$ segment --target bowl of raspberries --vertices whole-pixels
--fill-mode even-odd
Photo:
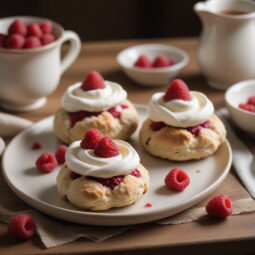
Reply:
[[[250,134],[254,136],[255,134],[255,80],[247,80],[238,83],[232,86],[226,91],[225,98],[226,104],[231,117],[236,125],[243,130]]]
[[[127,76],[136,82],[142,85],[147,86],[160,86],[169,84],[170,81],[175,78],[188,63],[189,61],[189,57],[187,53],[181,49],[169,45],[155,44],[145,44],[143,45],[138,45],[127,48],[120,52],[117,57],[118,62]]]

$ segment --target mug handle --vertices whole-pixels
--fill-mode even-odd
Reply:
[[[68,51],[64,57],[61,62],[60,73],[62,74],[75,60],[79,54],[81,46],[81,42],[79,37],[75,32],[71,31],[65,31],[63,37],[61,44],[62,42],[62,44],[67,41],[70,41],[70,47]]]

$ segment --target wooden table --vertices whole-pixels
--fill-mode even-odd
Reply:
[[[245,215],[233,216],[224,221],[217,221],[209,219],[201,222],[195,222],[179,225],[163,225],[150,224],[140,227],[134,231],[130,231],[101,243],[97,243],[84,239],[65,245],[49,249],[44,249],[38,237],[32,239],[25,242],[15,240],[6,234],[6,225],[0,223],[0,255],[6,255],[17,254],[21,255],[26,254],[124,254],[134,253],[132,254],[167,254],[174,252],[179,252],[179,254],[205,254],[245,254],[255,252],[255,213],[251,213]],[[66,71],[61,80],[58,88],[53,94],[49,96],[47,105],[40,109],[29,113],[17,114],[31,120],[36,121],[53,114],[60,105],[60,98],[67,86],[81,80],[88,71],[93,70],[98,70],[106,79],[119,82],[128,91],[130,99],[135,103],[147,103],[153,93],[164,88],[148,88],[142,87],[129,80],[120,69],[115,59],[118,52],[123,49],[135,44],[152,42],[170,44],[182,48],[187,51],[191,59],[189,64],[179,77],[186,81],[192,90],[200,90],[208,95],[208,97],[215,103],[216,108],[224,105],[224,93],[213,89],[207,86],[205,79],[200,75],[196,61],[196,55],[197,39],[193,38],[187,39],[172,39],[129,41],[94,42],[84,44],[80,55],[77,61]],[[4,181],[2,176],[0,176],[0,195],[2,204],[10,209],[23,209],[28,207],[11,192]],[[234,174],[232,172],[228,177],[228,187],[224,187],[225,181],[220,187],[226,192],[231,189],[237,197],[247,196],[247,193]],[[239,133],[251,150],[255,153],[254,140],[244,135],[239,130]]]

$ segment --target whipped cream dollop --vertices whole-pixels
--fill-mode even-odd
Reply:
[[[106,110],[118,104],[119,104],[127,98],[127,93],[119,84],[109,81],[105,81],[105,88],[93,90],[85,91],[80,88],[81,84],[80,82],[68,87],[63,96],[61,101],[62,105],[66,111],[70,112],[85,111],[93,112],[102,111]]]
[[[164,93],[155,93],[152,97],[149,104],[149,110],[148,108],[149,117],[152,121],[159,122],[163,122],[168,125],[176,127],[186,128],[200,124],[208,120],[214,111],[214,107],[210,100],[202,93],[195,91],[190,91],[191,97],[192,98],[190,101],[186,101],[178,99],[172,100],[165,102],[163,99]]]
[[[115,176],[122,175],[126,175],[130,173],[138,167],[140,161],[140,157],[133,147],[128,143],[124,141],[120,140],[114,140],[120,151],[119,155],[113,157],[105,158],[97,156],[92,149],[83,150],[80,146],[80,141],[73,142],[69,147],[66,154],[66,162],[68,167],[74,172],[81,175],[105,178],[109,178]]]

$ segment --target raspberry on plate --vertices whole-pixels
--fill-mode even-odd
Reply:
[[[28,36],[37,36],[35,37],[41,38],[43,33],[42,32],[40,26],[36,23],[30,23],[32,24],[28,25],[28,33],[27,31]]]
[[[14,34],[19,34],[23,36],[26,36],[27,32],[27,28],[25,24],[22,20],[18,19],[17,19],[13,21],[8,30],[8,33],[9,35]]]
[[[179,168],[173,168],[167,175],[165,179],[165,183],[168,188],[177,191],[181,191],[185,189],[190,183],[190,179],[186,172],[183,170]]]
[[[92,71],[88,73],[83,82],[81,86],[81,89],[85,91],[100,89],[106,88],[105,87],[104,80],[102,76],[97,72],[96,71]]]
[[[84,149],[95,149],[96,146],[100,140],[104,137],[102,133],[98,130],[94,128],[91,128],[86,132],[84,137],[80,144],[81,148]]]
[[[41,22],[40,27],[41,31],[45,34],[49,34],[53,32],[52,31],[53,27],[51,22],[50,21],[46,21],[42,23]]]
[[[11,34],[11,35],[7,37],[5,47],[11,49],[19,49],[23,48],[25,42],[25,38],[21,35],[17,33],[18,34]]]
[[[155,59],[152,65],[152,67],[157,68],[166,67],[170,66],[174,64],[172,60],[163,55],[158,55]]]
[[[106,158],[113,157],[119,155],[119,149],[112,139],[109,137],[103,137],[96,146],[94,151],[97,156]]]
[[[24,48],[30,49],[28,48],[36,48],[41,46],[42,45],[41,42],[38,37],[34,36],[30,36],[28,38],[27,36],[24,46]]]
[[[14,217],[10,219],[8,226],[8,233],[13,236],[16,237],[23,239],[28,239],[32,237],[35,233],[36,231],[36,227],[34,219],[28,214],[19,214],[21,215],[14,216]]]
[[[187,85],[183,80],[179,79],[176,79],[172,81],[167,89],[167,90],[163,98],[164,101],[168,101],[178,99],[186,101],[190,101],[191,99],[191,97],[188,86]]]
[[[208,202],[206,206],[206,210],[209,215],[213,217],[221,218],[225,218],[231,215],[232,213],[232,204],[230,199],[226,196],[222,194],[214,197]]]
[[[48,173],[52,172],[57,165],[57,161],[54,155],[49,152],[45,152],[39,156],[35,163],[38,170],[44,173]]]
[[[67,150],[67,146],[63,145],[62,145],[58,147],[55,153],[56,161],[57,159],[58,164],[62,164],[65,163],[65,155]]]
[[[148,57],[144,55],[143,55],[139,56],[139,57],[134,64],[135,67],[146,68],[151,68],[152,66],[152,65]]]

